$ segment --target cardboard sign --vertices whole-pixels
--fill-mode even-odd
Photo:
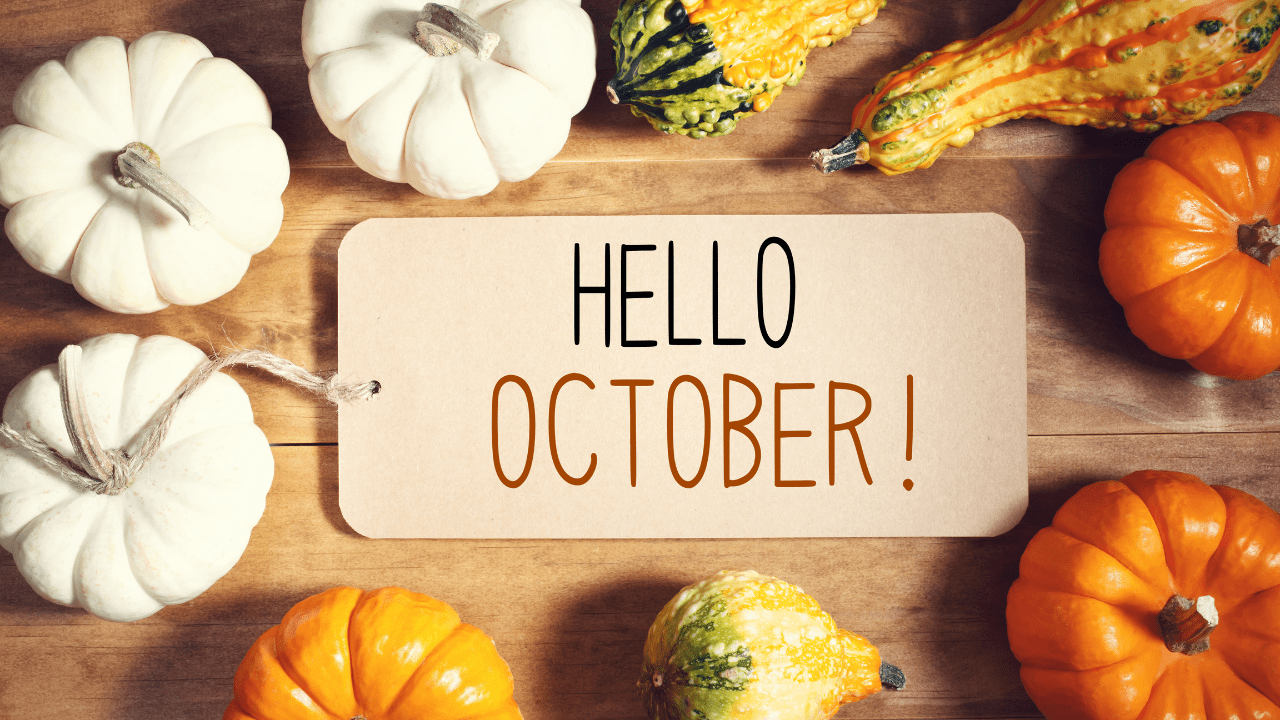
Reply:
[[[350,230],[339,250],[339,366],[343,378],[378,379],[383,389],[373,402],[339,408],[339,486],[341,511],[354,530],[371,537],[486,538],[676,538],[996,535],[1016,525],[1027,503],[1025,278],[1023,242],[1015,227],[995,214],[972,215],[543,217],[370,220]]]

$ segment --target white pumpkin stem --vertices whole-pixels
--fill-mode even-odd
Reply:
[[[436,3],[427,3],[419,14],[412,37],[429,54],[436,58],[454,54],[464,46],[471,50],[481,61],[488,60],[500,41],[500,36],[489,31],[468,15],[454,8]]]
[[[147,189],[180,213],[195,230],[202,230],[213,222],[215,216],[190,193],[160,168],[158,155],[151,147],[139,142],[132,142],[117,155],[115,162],[115,178],[125,187]]]
[[[105,449],[98,438],[88,414],[81,375],[82,349],[75,344],[67,347],[60,353],[58,363],[60,392],[64,423],[70,440],[80,460],[81,467],[98,485],[92,486],[96,493],[114,495],[123,491],[131,480],[127,460],[119,452]]]

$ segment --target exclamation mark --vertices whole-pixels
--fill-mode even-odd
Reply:
[[[907,462],[911,461],[912,457],[913,425],[913,375],[907,375],[907,410],[906,433],[906,443],[905,458]],[[909,478],[903,481],[903,487],[908,491],[912,490],[915,483]]]

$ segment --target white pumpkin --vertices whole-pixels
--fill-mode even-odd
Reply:
[[[284,210],[280,198],[290,175],[284,144],[271,128],[271,113],[264,95],[254,81],[230,60],[215,58],[199,40],[180,34],[155,31],[128,45],[114,37],[97,37],[71,48],[64,62],[48,61],[26,78],[13,98],[16,123],[0,130],[0,203],[9,208],[4,230],[21,255],[37,270],[72,283],[85,298],[110,311],[132,313],[153,312],[170,304],[191,305],[207,302],[231,290],[245,273],[252,255],[268,247],[279,232]],[[155,194],[116,180],[115,158],[132,143],[143,143],[158,155],[160,169],[208,212],[189,207],[193,222]]]
[[[19,571],[41,597],[62,605],[81,607],[102,618],[125,622],[147,617],[163,607],[195,598],[231,569],[246,548],[251,530],[261,517],[275,467],[269,443],[254,422],[248,398],[235,380],[218,372],[181,402],[160,448],[119,495],[98,494],[75,486],[5,436],[0,434],[0,545],[12,553]],[[81,343],[80,371],[85,413],[104,449],[125,449],[195,368],[208,360],[202,351],[178,339],[162,336],[103,335]],[[57,365],[36,370],[12,390],[3,408],[3,420],[12,430],[32,434],[66,458],[78,459],[64,421]]]
[[[570,119],[585,106],[595,77],[595,44],[591,22],[577,0],[447,0],[443,3],[500,39],[488,60],[473,47],[434,57],[417,23],[427,11],[420,0],[307,0],[303,17],[302,42],[312,96],[321,119],[335,136],[344,141],[355,164],[378,178],[407,183],[426,195],[455,199],[487,194],[501,181],[525,180],[561,150],[568,136]]]

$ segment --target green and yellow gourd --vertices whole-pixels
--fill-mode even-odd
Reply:
[[[723,572],[685,588],[666,604],[650,629],[644,650],[644,662],[639,687],[648,716],[654,720],[826,720],[843,704],[865,698],[887,686],[898,690],[906,683],[900,669],[881,662],[878,651],[869,641],[838,627],[814,599],[792,584],[753,572]]]
[[[1009,18],[975,39],[952,43],[936,53],[926,52],[884,79],[854,108],[851,134],[834,147],[813,153],[814,165],[826,173],[855,164],[869,163],[890,175],[930,166],[947,146],[965,146],[977,130],[1019,117],[1045,118],[1061,124],[1121,127],[1152,133],[1164,125],[1191,123],[1224,106],[1236,104],[1265,78],[1280,51],[1280,42],[1272,41],[1280,24],[1280,6],[1270,0],[1024,0]]]
[[[828,46],[874,18],[886,0],[624,0],[609,34],[615,47],[616,76],[607,84],[606,92],[612,103],[629,103],[632,112],[665,132],[696,138],[718,136],[731,132],[742,117],[766,110],[786,85],[794,86],[802,77],[809,49]]]

